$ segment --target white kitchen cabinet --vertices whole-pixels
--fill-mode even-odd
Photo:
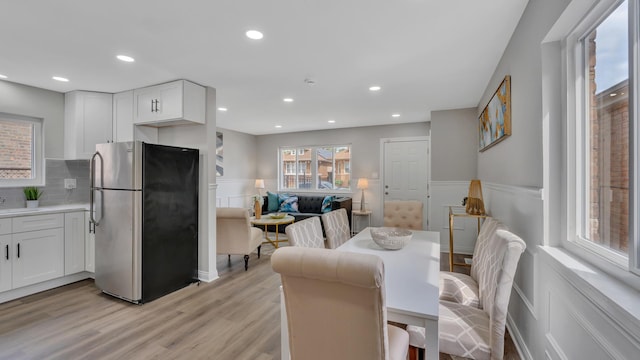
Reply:
[[[89,272],[95,272],[95,233],[91,231],[92,226],[90,222],[90,216],[89,212],[85,212],[85,224],[87,225],[85,229],[85,270]]]
[[[179,80],[172,82],[158,85],[134,90],[134,124],[140,125],[165,126],[193,123],[205,124],[205,101],[206,95],[205,88],[201,86],[185,80]]]
[[[124,142],[137,140],[149,143],[158,143],[158,129],[154,127],[138,125],[134,125],[133,116],[134,118],[134,90],[113,94],[113,142]]]
[[[6,291],[12,289],[12,262],[11,258],[12,244],[12,237],[9,233],[9,235],[0,235],[0,247],[1,251],[0,266],[0,292]]]
[[[13,250],[15,254],[12,259],[12,272],[13,288],[26,286],[63,276],[64,264],[64,228],[51,229],[17,233],[12,234]]]
[[[15,217],[11,219],[12,223],[11,243],[9,247],[9,258],[11,262],[12,284],[13,289],[41,282],[63,276],[64,268],[64,214],[54,213],[40,215]]]
[[[80,272],[85,270],[85,223],[85,211],[80,212],[64,213],[64,275],[68,275]]]
[[[113,142],[113,137],[112,124],[113,98],[112,94],[95,92],[81,91],[73,91],[65,94],[64,148],[65,159],[89,159],[95,151],[95,145],[101,143]]]

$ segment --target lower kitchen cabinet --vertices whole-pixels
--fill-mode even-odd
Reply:
[[[12,264],[10,256],[10,251],[12,247],[11,235],[0,235],[0,246],[1,250],[0,267],[0,292],[4,291],[11,290],[12,286]]]
[[[64,213],[64,275],[68,275],[80,272],[85,270],[85,223],[85,211],[80,212]]]
[[[92,226],[90,222],[90,216],[88,210],[85,214],[85,224],[87,225],[85,229],[85,270],[89,272],[95,272],[95,233],[90,231]]]
[[[64,228],[51,229],[17,233],[12,234],[13,251],[12,274],[13,288],[22,287],[63,276],[64,264]]]

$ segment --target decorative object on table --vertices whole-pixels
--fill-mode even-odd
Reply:
[[[477,179],[473,179],[470,183],[469,190],[466,202],[466,206],[465,210],[467,214],[476,215],[486,215],[483,200],[482,192],[481,181]]]
[[[362,191],[361,199],[360,204],[360,211],[365,211],[365,201],[364,190],[368,188],[368,180],[365,178],[359,178],[357,184],[357,189],[361,189]]]
[[[273,219],[283,219],[287,214],[283,212],[278,212],[276,213],[272,213],[268,215]]]
[[[408,244],[412,236],[412,232],[407,229],[387,227],[371,227],[370,230],[371,236],[374,242],[379,246],[385,249],[390,250],[397,250],[401,249]]]
[[[26,207],[29,208],[37,208],[39,205],[39,199],[42,195],[42,191],[38,190],[38,188],[36,187],[24,187],[23,190],[26,200]]]
[[[502,82],[484,109],[479,118],[479,152],[484,151],[507,137],[511,135],[511,108],[510,77],[508,74]]]
[[[223,176],[224,172],[223,167],[223,133],[221,132],[216,132],[216,176]]]
[[[263,197],[260,195],[256,195],[252,196],[253,203],[255,216],[256,219],[260,219],[261,217],[262,212],[262,208],[264,201]]]
[[[255,188],[258,189],[258,194],[261,195],[261,189],[263,189],[265,188],[264,181],[263,179],[256,179],[255,182]]]

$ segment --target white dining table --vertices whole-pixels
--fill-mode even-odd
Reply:
[[[426,351],[426,359],[439,359],[438,338],[439,298],[440,244],[438,232],[412,230],[412,238],[406,246],[399,250],[385,250],[374,243],[368,227],[358,234],[338,248],[337,251],[373,254],[382,258],[385,268],[386,307],[388,320],[404,324],[420,326],[426,328],[426,334],[424,347]],[[289,360],[288,328],[283,294],[281,289],[281,351],[283,360]]]

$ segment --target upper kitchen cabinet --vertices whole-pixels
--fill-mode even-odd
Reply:
[[[95,145],[101,143],[105,143],[113,141],[112,134],[112,106],[113,98],[112,94],[95,92],[81,91],[73,91],[65,94],[64,149],[64,153],[65,159],[90,159],[95,150]]]
[[[125,142],[139,140],[148,143],[158,143],[158,129],[154,127],[134,125],[134,90],[113,94],[113,142]]]
[[[134,124],[142,124],[157,127],[192,123],[205,124],[205,100],[206,96],[204,87],[184,80],[179,80],[172,82],[163,84],[134,90]]]

